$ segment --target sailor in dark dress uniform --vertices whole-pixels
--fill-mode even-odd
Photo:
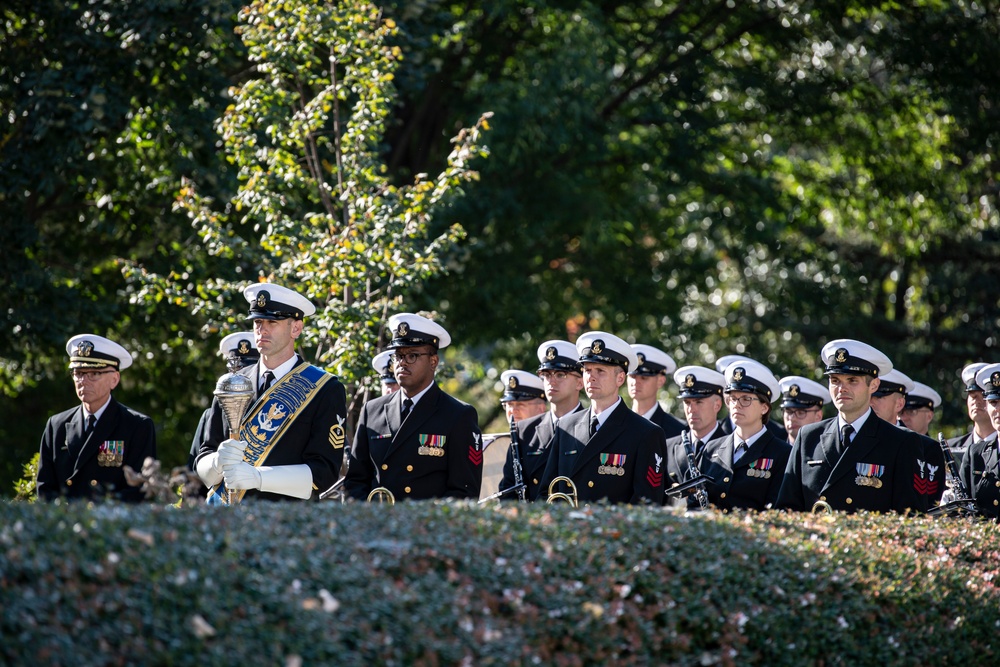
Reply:
[[[794,443],[778,498],[777,507],[801,511],[819,510],[895,512],[920,512],[926,508],[926,499],[916,490],[920,481],[918,465],[922,450],[916,434],[902,430],[878,417],[870,406],[871,394],[879,389],[880,378],[893,368],[889,359],[874,347],[855,340],[839,339],[827,343],[821,352],[833,402],[838,411],[836,417],[802,427]]]
[[[537,349],[539,364],[537,371],[550,406],[546,413],[517,422],[519,448],[523,479],[527,487],[526,498],[531,501],[536,500],[545,490],[539,485],[547,462],[550,445],[554,437],[556,426],[561,418],[585,409],[581,403],[579,395],[583,387],[582,368],[576,346],[564,340],[549,340],[542,343]],[[508,489],[514,486],[513,460],[514,450],[509,448],[499,489]]]
[[[41,439],[36,488],[39,498],[49,500],[59,498],[95,500],[106,498],[134,502],[144,500],[141,489],[127,484],[123,466],[129,466],[135,473],[140,471],[146,458],[156,458],[155,428],[150,418],[119,403],[111,394],[120,382],[120,372],[132,365],[132,357],[122,346],[104,337],[92,334],[81,334],[71,338],[66,345],[74,385],[81,405],[53,416],[48,420]]]
[[[662,428],[667,438],[678,436],[685,428],[685,423],[665,411],[658,401],[658,393],[665,384],[667,379],[677,368],[676,362],[665,352],[649,345],[633,344],[631,346],[637,357],[637,366],[629,372],[627,379],[628,394],[633,401],[632,410],[648,419]]]
[[[661,428],[630,410],[619,395],[629,369],[638,364],[635,354],[625,341],[609,333],[596,331],[583,334],[577,341],[577,350],[584,369],[584,386],[591,403],[590,409],[560,419],[541,484],[546,491],[553,482],[560,483],[552,491],[575,493],[579,502],[642,503],[662,505],[664,482],[665,437]],[[568,477],[574,487],[559,481],[556,477]]]
[[[979,439],[971,445],[963,458],[960,474],[980,513],[984,516],[1000,520],[1000,454],[997,437]],[[988,364],[977,371],[975,382],[984,389],[984,394],[995,437],[1000,428],[1000,364]]]
[[[666,491],[698,475],[706,443],[714,439],[725,435],[720,428],[718,417],[723,405],[724,375],[714,370],[699,366],[689,365],[677,369],[673,375],[674,382],[678,387],[688,428],[680,435],[667,439],[666,482]],[[692,496],[689,504],[684,497],[668,498],[666,503],[678,508],[694,507],[695,500]]]
[[[701,462],[701,471],[713,479],[707,485],[709,503],[721,509],[768,509],[776,502],[791,448],[789,444],[766,429],[772,402],[780,397],[779,381],[768,368],[750,359],[730,364],[725,371],[725,397],[734,426],[732,433],[708,443]]]

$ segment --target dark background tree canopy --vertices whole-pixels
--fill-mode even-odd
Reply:
[[[596,327],[664,348],[681,363],[713,364],[715,357],[737,351],[766,361],[777,374],[817,375],[818,349],[833,337],[858,337],[886,351],[901,371],[938,389],[946,399],[935,423],[956,434],[967,422],[958,371],[970,361],[994,361],[1000,308],[992,275],[999,253],[994,147],[1000,139],[1000,12],[994,3],[739,2],[498,2],[484,3],[412,2],[386,4],[384,13],[399,24],[398,112],[385,139],[385,159],[399,182],[442,167],[449,136],[491,110],[490,158],[478,165],[481,177],[437,224],[461,223],[469,234],[447,278],[428,284],[412,307],[437,309],[470,363],[532,369],[537,342]],[[212,123],[227,105],[227,88],[249,75],[243,47],[233,30],[240,3],[160,1],[14,2],[4,5],[0,49],[0,212],[5,230],[0,277],[8,335],[0,337],[1,435],[0,488],[6,489],[37,445],[46,417],[74,403],[62,348],[72,334],[87,331],[112,335],[139,356],[118,393],[124,402],[154,417],[164,462],[180,463],[220,365],[215,353],[220,333],[205,326],[203,317],[166,304],[139,307],[120,270],[125,261],[174,275],[239,274],[240,258],[184,266],[179,249],[199,241],[188,220],[171,206],[185,175],[224,201],[235,187]],[[479,400],[484,423],[497,405],[488,375],[464,392]]]

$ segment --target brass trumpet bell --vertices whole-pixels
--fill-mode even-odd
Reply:
[[[573,481],[567,476],[558,476],[551,481],[548,487],[548,492],[547,503],[565,502],[570,504],[571,507],[576,508],[579,506],[577,488]],[[569,488],[569,493],[555,492],[554,489],[555,485],[560,482],[565,482]]]
[[[815,502],[811,510],[813,514],[832,514],[833,510],[832,506],[828,502],[820,500]]]
[[[367,502],[372,502],[387,503],[391,505],[395,505],[395,498],[393,493],[385,487],[375,487],[369,494],[367,498]]]

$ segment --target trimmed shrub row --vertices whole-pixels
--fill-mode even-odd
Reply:
[[[0,507],[0,662],[7,664],[85,665],[326,664],[377,665],[530,664],[583,665],[733,665],[984,664],[997,658],[1000,633],[1000,533],[995,523],[889,516],[714,513],[678,515],[665,510],[599,506],[572,511],[563,505],[485,507],[432,502],[395,505],[260,503],[233,508],[3,503]]]

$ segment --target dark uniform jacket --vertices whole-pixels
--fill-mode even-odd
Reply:
[[[663,503],[664,467],[666,452],[665,437],[661,428],[630,410],[621,400],[592,439],[589,434],[591,410],[586,410],[563,417],[559,421],[541,484],[542,490],[547,490],[550,481],[559,476],[569,477],[577,487],[578,499],[580,503],[604,500],[614,503],[648,503],[659,505]],[[566,484],[557,484],[553,491],[567,492]]]
[[[978,509],[983,515],[994,518],[1000,517],[1000,457],[998,457],[998,449],[997,438],[989,440],[974,442],[967,451],[960,469],[960,475],[975,502]]]
[[[766,429],[779,438],[787,442],[788,436],[787,431],[783,426],[776,421],[769,419],[765,425]],[[730,417],[728,416],[720,421],[720,425],[721,433],[726,434],[732,434],[734,425]]]
[[[770,509],[777,501],[780,488],[791,451],[791,445],[765,429],[764,433],[755,440],[737,462],[732,462],[735,444],[735,436],[730,434],[707,443],[700,465],[702,472],[714,479],[706,484],[710,503],[721,509],[733,509],[737,508],[759,510]]]
[[[433,383],[412,409],[404,422],[400,424],[403,396],[402,390],[370,400],[363,407],[349,461],[345,484],[345,492],[356,499],[365,500],[374,488],[384,487],[390,490],[397,500],[451,497],[457,498],[478,499],[481,485],[483,452],[477,412],[473,407],[450,396]]]
[[[684,433],[678,436],[666,440],[667,456],[665,467],[667,475],[665,481],[665,492],[673,486],[683,483],[689,479],[690,469],[687,458],[687,449],[684,443]],[[697,447],[697,438],[690,433],[690,445],[694,454],[696,473],[700,470],[707,441],[703,441],[701,447]],[[707,437],[708,441],[723,436],[718,426]]]
[[[547,497],[547,489],[542,489],[540,485],[547,461],[550,445],[555,435],[555,426],[551,411],[517,423],[523,477],[527,488],[527,500],[534,501],[541,496],[544,501]],[[509,448],[500,489],[511,488],[514,484],[513,461],[513,448]],[[583,406],[578,404],[577,408],[563,417],[564,419],[570,415],[584,410]],[[504,500],[517,499],[516,492],[502,496]]]
[[[687,427],[686,423],[668,413],[658,404],[650,420],[651,421],[661,427],[665,434],[665,438],[671,438],[680,435]]]
[[[794,443],[778,498],[777,507],[809,512],[817,501],[823,500],[835,510],[850,512],[862,510],[885,512],[923,511],[926,503],[914,487],[918,472],[917,460],[922,456],[922,447],[914,433],[901,430],[871,412],[865,422],[839,460],[834,455],[839,439],[838,416],[802,427]]]
[[[312,498],[317,499],[320,493],[327,490],[338,480],[345,452],[346,393],[343,385],[334,375],[319,390],[308,404],[297,412],[262,465],[273,466],[307,464],[312,472],[313,488]],[[222,441],[229,437],[222,409],[217,399],[213,399],[206,437],[202,443],[199,458],[217,450]],[[252,498],[287,501],[295,499],[287,495],[248,490],[243,501]],[[254,364],[236,372],[251,379],[258,386],[257,370],[259,366]],[[307,362],[297,356],[296,368]],[[277,381],[271,391],[289,376],[287,374]],[[246,410],[248,415],[254,408],[255,403]]]
[[[143,500],[141,488],[127,486],[122,466],[127,465],[139,473],[146,457],[156,458],[155,428],[152,419],[119,403],[111,396],[108,405],[88,437],[84,436],[83,406],[79,406],[51,417],[48,421],[41,440],[37,482],[38,497],[50,500],[60,496],[89,499],[111,498],[133,502]],[[116,460],[102,462],[100,451],[103,444],[110,441],[124,441],[121,463]]]

